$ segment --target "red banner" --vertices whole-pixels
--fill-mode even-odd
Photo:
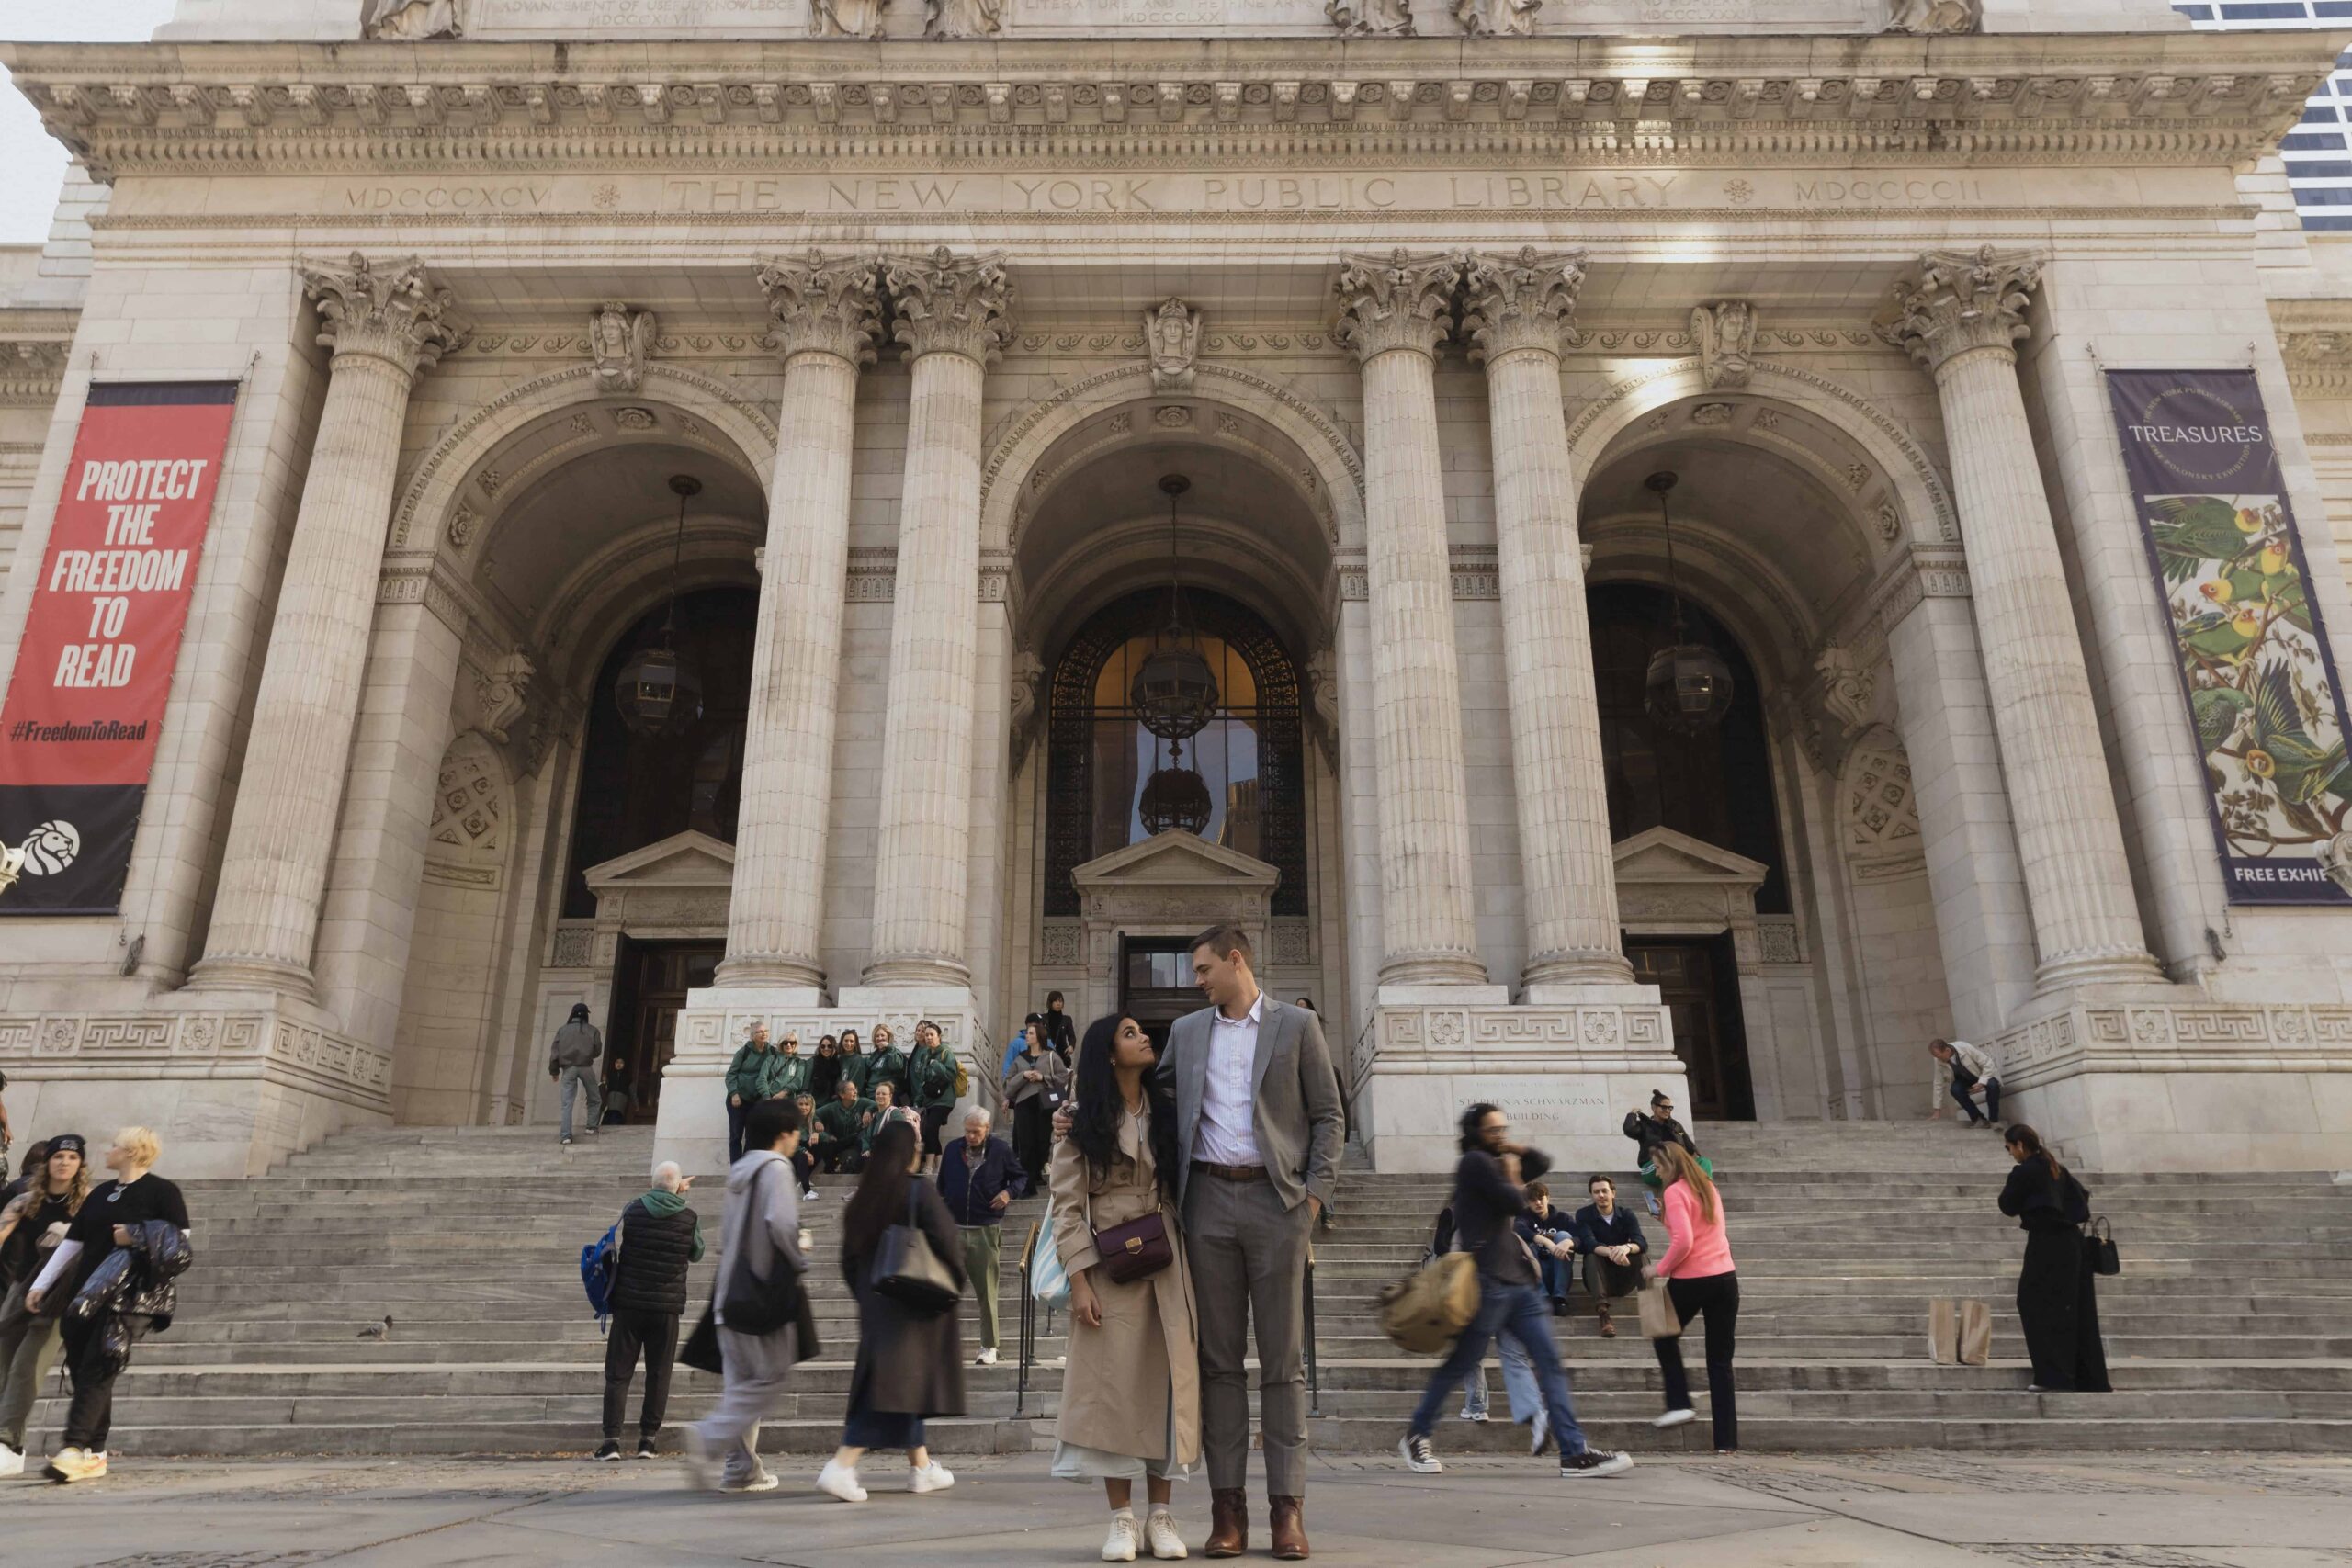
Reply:
[[[74,449],[0,720],[0,840],[26,850],[22,879],[0,897],[0,914],[107,913],[118,908],[210,516],[237,390],[234,382],[93,385]]]

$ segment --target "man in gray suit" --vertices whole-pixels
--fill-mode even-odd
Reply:
[[[1238,926],[1221,924],[1194,940],[1193,974],[1213,1005],[1176,1021],[1156,1073],[1163,1088],[1172,1089],[1178,1111],[1179,1198],[1198,1311],[1203,1438],[1212,1491],[1214,1524],[1204,1552],[1211,1558],[1237,1557],[1248,1548],[1247,1471],[1250,1426],[1244,1367],[1249,1324],[1254,1319],[1273,1555],[1288,1562],[1309,1556],[1303,1523],[1306,1453],[1303,1287],[1313,1224],[1331,1199],[1343,1137],[1341,1100],[1323,1028],[1317,1014],[1263,995],[1253,975],[1250,941]]]

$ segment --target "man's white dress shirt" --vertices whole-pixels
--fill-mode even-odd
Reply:
[[[1212,1164],[1240,1167],[1263,1165],[1254,1136],[1254,1066],[1264,1000],[1262,990],[1243,1018],[1231,1021],[1219,1010],[1213,1012],[1204,1089],[1191,1156]]]

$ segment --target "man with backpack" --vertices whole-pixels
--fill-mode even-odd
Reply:
[[[594,1456],[599,1461],[617,1461],[623,1457],[618,1436],[639,1355],[646,1362],[646,1386],[640,1415],[637,1458],[652,1458],[665,1415],[673,1366],[677,1358],[680,1319],[685,1307],[687,1269],[705,1254],[697,1216],[684,1197],[692,1184],[675,1162],[664,1161],[653,1170],[654,1188],[625,1207],[617,1224],[607,1301],[611,1315],[605,1359],[602,1442]]]

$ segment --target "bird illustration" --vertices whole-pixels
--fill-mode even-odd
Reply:
[[[361,1339],[383,1340],[388,1338],[394,1320],[390,1314],[387,1314],[379,1324],[373,1325],[357,1332],[356,1337]]]

